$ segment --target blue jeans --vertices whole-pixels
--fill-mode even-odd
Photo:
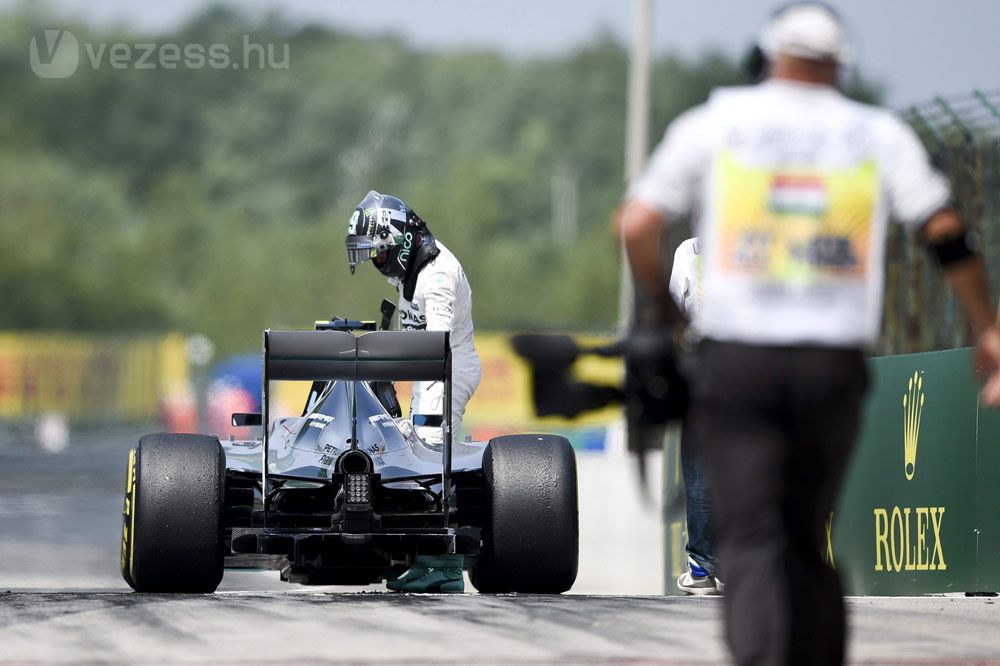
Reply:
[[[718,568],[718,562],[715,556],[715,547],[713,529],[710,518],[711,504],[711,496],[708,486],[702,454],[685,420],[681,435],[681,469],[686,495],[686,515],[688,540],[686,549],[690,557],[711,575],[716,575]]]

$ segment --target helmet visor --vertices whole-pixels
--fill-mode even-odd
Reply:
[[[370,237],[349,235],[345,241],[348,257],[348,263],[352,269],[359,264],[371,260],[379,253],[375,243]]]

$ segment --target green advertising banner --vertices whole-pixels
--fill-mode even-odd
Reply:
[[[863,427],[839,502],[828,525],[827,560],[840,571],[847,593],[862,595],[904,595],[957,592],[1000,592],[1000,411],[980,409],[971,349],[875,358],[870,361],[871,382]],[[673,582],[682,570],[684,541],[683,518],[675,515],[666,526],[666,593],[677,593]],[[672,498],[677,478],[677,442],[670,438],[665,451],[665,496]]]
[[[970,350],[951,351],[877,358],[870,361],[872,380],[862,433],[838,507],[833,516],[832,551],[835,565],[841,572],[850,593],[895,595],[981,590],[978,545],[984,526],[979,520],[978,403]]]
[[[977,498],[976,503],[976,530],[978,591],[1000,592],[1000,409],[980,409],[978,416],[978,423],[976,469]]]

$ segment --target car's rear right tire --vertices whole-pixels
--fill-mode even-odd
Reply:
[[[225,453],[216,437],[180,434],[157,434],[140,437],[138,446],[130,452],[127,476],[122,539],[121,568],[123,579],[138,592],[211,593],[217,588],[223,576],[224,560],[222,518],[225,489]]]
[[[482,549],[476,566],[470,573],[471,582],[482,593],[563,593],[571,588],[577,576],[579,532],[575,454],[566,438],[550,435],[517,435],[494,438],[484,450],[483,472],[486,489],[487,507],[482,533]]]

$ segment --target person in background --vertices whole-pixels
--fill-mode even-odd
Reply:
[[[845,617],[838,574],[823,562],[824,530],[846,470],[857,433],[867,378],[864,350],[877,339],[881,322],[885,246],[889,216],[917,232],[934,255],[977,335],[977,366],[990,377],[981,402],[1000,405],[1000,329],[990,302],[983,264],[953,206],[947,181],[934,168],[914,131],[889,111],[851,101],[837,90],[838,72],[852,60],[841,18],[825,4],[796,2],[773,14],[759,37],[768,65],[768,79],[755,86],[716,89],[707,102],[688,111],[672,122],[644,172],[630,187],[619,226],[634,275],[657,305],[662,321],[677,317],[658,249],[663,227],[694,209],[703,265],[704,303],[693,319],[701,336],[698,374],[691,383],[690,430],[705,455],[720,559],[726,569],[725,622],[727,642],[738,664],[842,664],[845,654]]]
[[[446,436],[458,437],[465,409],[480,381],[481,366],[473,341],[472,296],[469,282],[458,259],[431,234],[425,222],[399,198],[372,190],[359,203],[348,222],[348,234],[345,240],[350,268],[353,273],[357,265],[370,260],[399,292],[398,306],[400,325],[403,330],[449,331],[452,369],[451,433],[444,415],[444,382],[415,382],[410,405],[410,419],[420,438],[433,446],[440,446]],[[418,558],[414,566],[400,578],[387,584],[393,590],[424,592],[461,592],[464,588],[461,556],[446,555],[432,558]]]
[[[692,595],[711,595],[723,593],[724,585],[719,576],[710,513],[711,499],[701,454],[685,421],[681,434],[681,469],[685,491],[688,567],[677,579],[676,584],[680,590]],[[683,314],[690,322],[703,300],[700,277],[701,269],[700,246],[697,238],[689,238],[681,243],[675,252],[669,283],[669,292]],[[698,335],[693,325],[689,325],[686,335],[686,343],[696,343]]]

